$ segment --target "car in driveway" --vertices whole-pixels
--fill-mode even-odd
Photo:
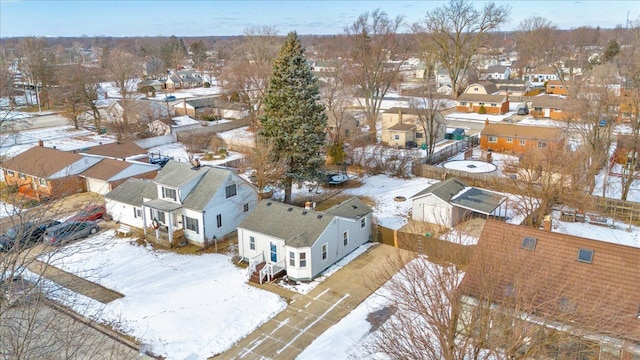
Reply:
[[[53,245],[60,245],[68,242],[74,240],[92,235],[99,231],[99,225],[94,221],[67,221],[63,223],[52,227],[47,230],[44,236],[44,242]]]
[[[175,101],[177,100],[176,96],[170,95],[168,96],[166,96],[162,101],[166,102]]]
[[[106,208],[102,205],[89,205],[75,215],[66,220],[67,222],[72,221],[95,221],[103,218],[106,213]]]
[[[61,222],[54,220],[49,220],[40,223],[28,222],[16,225],[8,229],[4,234],[0,235],[0,251],[6,252],[15,248],[16,244],[19,244],[18,249],[21,248],[30,243],[34,243],[40,241],[48,228],[61,224]]]

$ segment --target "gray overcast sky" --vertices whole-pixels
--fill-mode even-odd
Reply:
[[[113,36],[190,36],[239,35],[246,28],[259,25],[274,25],[282,35],[295,29],[299,34],[338,34],[364,12],[380,8],[392,16],[402,15],[409,24],[421,19],[427,11],[447,3],[443,1],[229,1],[115,1],[109,0],[95,1],[62,1],[0,0],[0,37],[31,36],[96,36],[100,35]],[[543,16],[560,28],[567,29],[583,26],[610,28],[625,24],[628,16],[630,21],[638,21],[640,17],[640,0],[628,1],[494,1],[500,5],[508,5],[511,9],[511,22],[504,26],[502,30],[514,30],[521,20],[533,16]],[[485,1],[473,1],[478,8],[484,5]]]

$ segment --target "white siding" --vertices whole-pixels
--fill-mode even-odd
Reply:
[[[121,223],[137,228],[143,228],[143,221],[142,217],[135,217],[134,206],[126,204],[109,199],[105,199],[105,203],[108,214],[112,217],[114,221],[118,221]]]
[[[204,241],[204,231],[203,227],[204,225],[202,213],[194,211],[187,209],[183,209],[182,213],[178,217],[179,227],[183,228],[184,232],[185,238],[191,242],[194,242],[203,245]],[[187,229],[184,216],[194,219],[198,220],[198,230],[196,231],[191,230]]]
[[[422,197],[414,199],[412,205],[412,219],[416,221],[421,221],[446,226],[452,226],[452,208],[453,206],[432,194],[428,194]]]
[[[97,193],[103,195],[107,193],[111,190],[108,182],[103,180],[88,178],[86,178],[87,187],[87,191]]]

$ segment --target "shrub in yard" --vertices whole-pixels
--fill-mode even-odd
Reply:
[[[487,113],[486,109],[484,105],[481,105],[478,112],[480,114],[485,114]]]
[[[209,82],[204,82],[203,87],[205,88],[209,88],[211,87],[211,83]]]

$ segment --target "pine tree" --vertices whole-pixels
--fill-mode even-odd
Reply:
[[[275,161],[285,161],[286,169],[282,183],[285,190],[285,203],[291,203],[291,191],[293,182],[317,180],[323,161],[319,154],[325,143],[327,118],[324,110],[324,106],[321,102],[317,80],[312,74],[310,66],[304,54],[304,49],[296,33],[292,32],[287,35],[286,41],[274,63],[264,101],[265,115],[260,119],[261,123],[258,135],[273,144],[274,150],[272,155]]]

